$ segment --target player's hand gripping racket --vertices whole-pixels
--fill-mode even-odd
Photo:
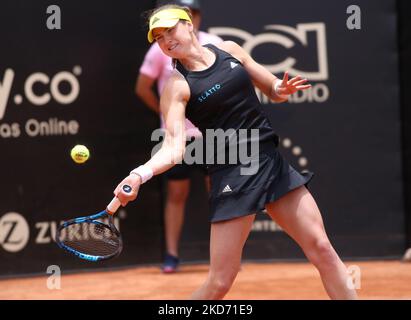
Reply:
[[[105,260],[116,257],[121,253],[123,245],[122,238],[120,233],[114,224],[113,216],[121,205],[118,198],[114,197],[105,210],[93,215],[77,218],[64,222],[57,230],[55,239],[59,247],[73,254],[82,259],[93,261],[98,261]],[[130,193],[133,189],[128,185],[122,185],[123,192]]]

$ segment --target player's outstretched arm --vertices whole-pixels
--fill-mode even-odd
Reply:
[[[165,124],[165,139],[159,151],[153,155],[151,159],[143,165],[131,171],[129,175],[116,187],[114,193],[119,199],[123,206],[136,198],[140,185],[148,180],[154,175],[161,174],[174,166],[175,164],[180,163],[184,156],[186,139],[185,130],[185,109],[190,95],[190,91],[187,83],[183,77],[176,72],[167,82],[162,93],[160,101],[160,110],[164,118]],[[132,187],[132,193],[126,193],[121,189],[124,183]]]
[[[165,139],[160,149],[145,165],[152,169],[154,175],[160,174],[172,168],[176,163],[180,163],[182,160],[184,155],[186,142],[185,125],[185,109],[190,96],[190,90],[186,81],[179,73],[175,72],[167,82],[162,93],[160,100],[160,110],[164,118],[165,130]]]

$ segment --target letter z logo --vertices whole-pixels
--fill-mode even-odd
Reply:
[[[0,218],[0,244],[6,251],[11,252],[17,252],[22,250],[26,246],[29,239],[29,227],[27,222],[23,216],[17,213],[9,212]]]

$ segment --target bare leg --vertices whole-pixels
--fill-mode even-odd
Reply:
[[[222,299],[230,289],[234,281],[239,270],[243,247],[251,229],[256,214],[250,215],[222,222],[214,223],[211,226],[210,249],[210,270],[206,282],[197,290],[192,295],[191,299]]]
[[[267,212],[282,228],[289,235],[299,244],[307,257],[315,266],[318,270],[325,288],[331,299],[357,299],[356,291],[347,285],[349,277],[347,270],[345,266],[333,248],[326,234],[320,212],[314,199],[306,187],[303,186],[288,193],[276,201],[266,205]]]
[[[184,214],[186,202],[188,196],[190,184],[190,179],[184,179],[182,180],[169,180],[167,186],[167,196],[164,216],[165,226],[165,231],[166,249],[168,253],[174,256],[178,256],[178,245],[184,219]]]

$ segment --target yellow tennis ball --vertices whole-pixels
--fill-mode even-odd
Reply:
[[[90,155],[90,153],[87,147],[83,145],[77,145],[71,149],[71,157],[75,162],[79,164],[83,163],[87,161]]]

